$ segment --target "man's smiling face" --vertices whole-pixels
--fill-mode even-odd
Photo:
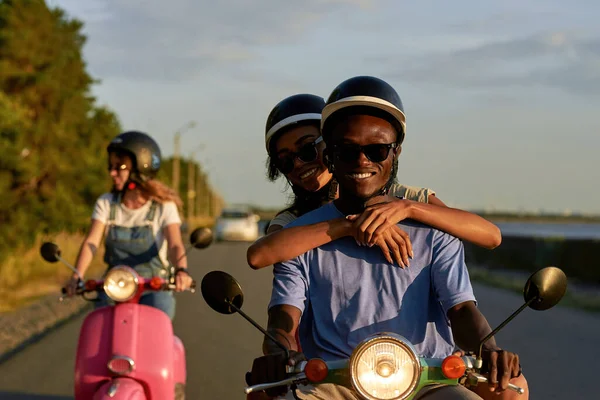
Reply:
[[[389,180],[397,150],[396,144],[397,132],[389,122],[383,119],[368,115],[351,115],[338,122],[331,132],[331,153],[335,170],[334,174],[340,186],[340,193],[345,192],[354,197],[366,199],[375,194],[383,188]]]

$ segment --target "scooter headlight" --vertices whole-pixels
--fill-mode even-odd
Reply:
[[[420,364],[418,356],[412,345],[401,336],[390,333],[383,333],[370,336],[356,347],[350,359],[350,369],[352,384],[355,390],[366,399],[373,400],[399,400],[408,398],[415,389],[420,379]]]
[[[132,268],[125,266],[117,266],[113,268],[106,274],[103,287],[105,292],[108,297],[117,302],[123,302],[129,300],[134,297],[138,289],[138,278],[136,273]]]

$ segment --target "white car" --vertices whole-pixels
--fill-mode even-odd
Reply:
[[[217,240],[223,240],[254,241],[258,239],[259,235],[259,216],[249,211],[240,209],[225,209],[218,218],[215,225],[215,236]]]

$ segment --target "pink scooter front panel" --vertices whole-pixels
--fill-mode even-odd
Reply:
[[[91,399],[102,383],[119,376],[109,371],[107,364],[113,356],[123,356],[131,358],[134,362],[133,372],[123,375],[137,380],[146,388],[148,399],[157,400],[168,400],[174,398],[174,371],[181,371],[181,366],[174,366],[174,351],[176,347],[170,319],[164,312],[152,307],[136,304],[120,304],[114,307],[102,307],[90,313],[85,320],[81,328],[76,358],[75,373],[75,400]],[[178,357],[178,363],[183,363],[183,371],[185,371],[185,358]]]
[[[173,350],[174,364],[174,382],[186,384],[186,366],[185,351],[184,346],[181,340],[176,336],[174,336],[174,346]]]

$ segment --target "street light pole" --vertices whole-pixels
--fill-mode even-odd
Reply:
[[[194,196],[195,198],[194,177],[195,163],[192,155],[188,162],[188,182],[187,187],[188,185],[187,198],[187,211],[188,227],[191,223],[194,215]]]
[[[174,147],[173,166],[172,171],[173,175],[172,180],[172,187],[176,194],[179,192],[179,187],[180,165],[179,157],[180,155],[180,132],[176,132],[174,138]]]
[[[179,194],[180,176],[180,142],[181,134],[190,129],[196,126],[196,121],[191,121],[177,131],[174,136],[174,147],[173,164],[173,168],[172,172],[173,174],[172,183],[172,187],[175,193]]]
[[[204,176],[205,178],[205,184],[207,188],[206,193],[206,201],[207,211],[209,216],[213,216],[217,215],[220,211],[220,199],[213,187],[211,187],[209,182],[211,173],[214,173],[211,157],[207,157],[204,162],[205,170]]]
[[[196,184],[195,189],[196,187],[195,195],[196,205],[195,203],[196,211],[196,216],[200,216],[203,212],[202,205],[202,196],[203,192],[202,185],[202,169],[199,164],[198,167],[198,171],[196,175]]]
[[[195,198],[197,194],[197,189],[199,189],[195,187],[195,176],[196,168],[195,155],[197,151],[204,149],[204,144],[200,144],[200,145],[190,152],[190,156],[188,162],[188,167],[187,200],[187,220],[188,226],[191,226],[192,220],[196,214],[194,209],[195,203]]]

